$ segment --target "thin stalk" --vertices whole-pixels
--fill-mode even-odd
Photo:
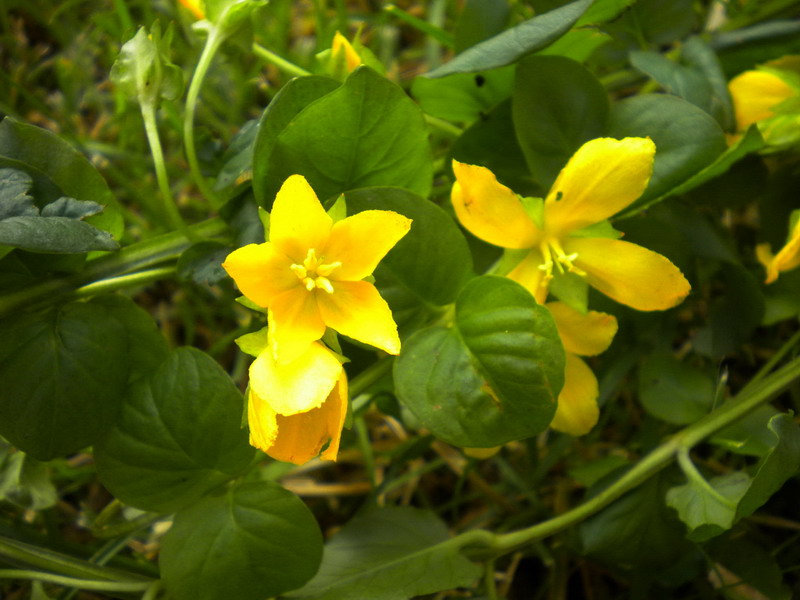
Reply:
[[[25,579],[36,580],[63,586],[87,590],[117,592],[130,592],[145,591],[151,586],[151,582],[147,581],[142,582],[120,581],[104,581],[83,579],[68,577],[35,571],[11,569],[0,569],[0,578],[15,579]]]
[[[142,271],[122,276],[109,278],[80,287],[71,296],[75,298],[89,297],[101,294],[113,292],[122,289],[135,286],[143,286],[158,280],[170,278],[176,273],[175,265]]]
[[[162,208],[166,218],[175,229],[186,232],[186,224],[182,218],[173,197],[170,187],[161,143],[156,122],[155,109],[153,103],[148,102],[140,104],[146,134],[153,159],[158,184],[162,198]]]
[[[290,75],[299,77],[311,75],[312,73],[293,63],[285,59],[277,54],[254,42],[252,49],[254,53],[268,63],[273,65],[282,71]]]
[[[376,362],[353,378],[349,386],[349,393],[351,398],[357,398],[373,384],[382,378],[392,367],[394,361],[390,358],[385,358]]]
[[[463,132],[463,129],[447,121],[424,113],[424,117],[427,124],[445,134],[449,137],[454,139],[460,137]]]
[[[184,142],[186,155],[194,181],[204,196],[215,208],[219,207],[219,199],[201,172],[195,149],[194,132],[194,120],[199,93],[206,75],[216,53],[225,39],[218,27],[213,26],[208,29],[208,36],[191,81],[187,95],[184,119]]]

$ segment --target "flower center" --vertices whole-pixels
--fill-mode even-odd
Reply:
[[[290,268],[302,283],[308,291],[312,291],[316,288],[319,288],[330,294],[334,293],[334,288],[328,278],[334,270],[343,264],[339,261],[328,263],[323,263],[324,257],[318,258],[314,248],[310,248],[302,264],[292,264]]]
[[[580,276],[585,276],[586,272],[580,269],[573,264],[578,257],[578,253],[566,254],[557,238],[552,237],[541,241],[540,248],[545,261],[538,267],[545,272],[545,281],[550,281],[553,277],[553,268],[555,267],[560,274],[570,272]]]

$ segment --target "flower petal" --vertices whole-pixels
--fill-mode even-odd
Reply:
[[[270,352],[262,352],[250,366],[250,387],[260,399],[264,400],[274,412],[280,415],[292,415],[308,411],[322,405],[339,379],[343,371],[342,365],[333,353],[319,343],[313,343],[294,361],[283,364],[276,361]]]
[[[361,212],[337,222],[333,225],[328,243],[324,250],[322,262],[327,263],[339,261],[343,264],[331,274],[331,278],[354,281],[360,280],[371,274],[377,265],[395,244],[410,231],[411,220],[396,212],[385,210],[370,210]]]
[[[316,457],[324,445],[329,442],[328,446],[321,456],[322,459],[335,461],[338,453],[341,435],[347,410],[347,377],[343,374],[323,404],[318,408],[302,413],[290,416],[277,415],[278,433],[271,447],[267,450],[267,454],[275,459],[296,464],[303,464]]]
[[[567,254],[578,253],[573,265],[587,272],[587,282],[616,301],[641,311],[663,310],[676,306],[687,296],[691,288],[679,269],[664,256],[632,243],[604,238],[572,238],[566,240],[563,246]]]
[[[774,116],[773,107],[798,93],[778,76],[768,72],[751,70],[742,73],[729,82],[728,86],[733,102],[738,131],[743,131],[756,122]]]
[[[547,296],[549,283],[545,271],[540,268],[543,262],[543,258],[541,254],[538,250],[532,250],[529,254],[507,274],[507,277],[519,283],[529,290],[539,304],[543,303]]]
[[[346,336],[381,349],[390,354],[400,354],[400,341],[390,308],[372,284],[364,281],[349,282],[345,281],[335,281],[333,294],[322,293],[318,295],[319,309],[325,324]]]
[[[317,296],[327,293],[318,289],[310,291],[300,285],[296,287],[276,297],[271,304],[268,318],[273,356],[282,363],[291,362],[300,356],[308,347],[313,342],[321,338],[325,331],[325,326],[318,307]]]
[[[558,405],[555,416],[549,427],[573,436],[583,435],[589,432],[596,423],[599,417],[599,411],[597,400],[599,394],[597,379],[585,362],[573,354],[567,353],[564,385],[558,399]]]
[[[631,204],[644,192],[652,174],[656,145],[648,138],[626,138],[619,140],[608,138],[598,138],[585,143],[570,159],[557,178],[545,201],[544,216],[546,230],[556,236],[603,221]]]
[[[291,175],[284,183],[277,194],[270,218],[270,229],[269,240],[296,264],[302,264],[309,249],[321,250],[326,244],[333,221],[325,211],[313,190],[304,177],[300,175]]]
[[[793,269],[800,265],[800,220],[792,232],[790,239],[784,246],[771,260],[767,267],[768,275],[766,283],[771,283],[777,279],[779,272]]]
[[[617,320],[614,316],[601,312],[593,311],[583,314],[562,302],[551,302],[546,305],[554,318],[560,336],[566,352],[584,356],[593,356],[604,352],[612,342],[618,328]]]
[[[280,252],[270,243],[251,244],[238,249],[229,254],[222,264],[223,267],[234,280],[240,290],[249,300],[262,307],[268,307],[275,297],[290,289],[299,285],[299,281],[296,275],[290,270],[291,260]]]
[[[275,440],[278,432],[277,415],[263,399],[253,392],[251,387],[248,392],[248,424],[250,435],[249,441],[251,445],[265,452],[271,447]]]
[[[519,199],[512,190],[498,182],[494,174],[485,167],[466,164],[453,160],[453,168],[456,178],[451,194],[451,199],[457,216],[462,225],[477,237],[493,245],[508,248],[528,248],[534,245],[540,236],[539,229],[528,215]]]

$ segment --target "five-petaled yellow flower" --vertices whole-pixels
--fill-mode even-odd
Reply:
[[[604,352],[611,343],[618,328],[616,318],[604,313],[592,311],[583,314],[560,301],[545,304],[553,316],[565,349],[566,359],[564,385],[559,395],[557,410],[550,427],[559,431],[575,436],[587,434],[597,422],[599,415],[597,401],[599,390],[597,379],[589,367],[579,356],[593,356]]]
[[[319,342],[313,342],[302,354],[289,363],[278,363],[269,350],[262,352],[251,365],[248,398],[248,419],[250,431],[250,443],[277,460],[299,464],[304,463],[318,455],[327,442],[327,447],[321,454],[321,459],[336,460],[343,425],[347,410],[347,379],[342,365],[334,354]]]
[[[644,191],[652,173],[655,146],[649,138],[599,139],[588,141],[573,155],[559,175],[544,201],[541,224],[537,224],[514,192],[500,183],[488,168],[454,162],[453,167],[456,177],[451,196],[457,217],[470,232],[489,243],[506,248],[530,250],[519,264],[507,275],[528,288],[540,303],[545,300],[554,272],[570,272],[584,277],[589,284],[615,300],[639,310],[663,310],[677,305],[690,292],[690,286],[678,268],[665,257],[635,244],[605,237],[593,237],[582,229],[602,222],[634,202]]]
[[[293,175],[286,180],[277,195],[270,218],[269,242],[241,247],[229,255],[223,265],[246,297],[259,306],[267,308],[273,357],[281,363],[291,362],[305,352],[311,343],[320,339],[328,327],[354,339],[381,349],[390,354],[399,354],[400,346],[397,328],[389,308],[373,284],[365,281],[388,251],[410,230],[411,220],[393,211],[367,210],[336,222],[326,213],[313,190],[302,175]]]

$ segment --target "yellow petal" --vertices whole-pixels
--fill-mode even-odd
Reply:
[[[364,281],[349,282],[345,281],[334,281],[334,294],[318,294],[319,309],[325,323],[342,334],[364,343],[374,346],[394,355],[399,354],[400,348],[400,341],[390,308],[372,284]]]
[[[303,464],[317,456],[324,445],[329,444],[321,456],[322,459],[335,461],[337,457],[343,425],[347,409],[347,377],[343,374],[321,407],[306,412],[290,416],[277,415],[277,436],[267,453],[275,459],[296,464]]]
[[[644,192],[652,174],[656,145],[648,138],[626,138],[619,140],[608,138],[598,138],[585,143],[570,159],[557,178],[545,201],[544,216],[546,231],[556,236],[603,221],[631,204]]]
[[[270,218],[270,230],[269,241],[296,264],[302,264],[309,249],[321,250],[327,242],[333,221],[325,211],[313,190],[304,177],[292,174],[283,184],[276,197]]]
[[[377,265],[394,245],[411,229],[411,219],[392,211],[378,210],[367,210],[334,223],[322,262],[327,263],[338,261],[343,264],[331,275],[337,279],[354,281],[363,279],[372,273]]]
[[[491,244],[502,247],[519,249],[532,247],[538,239],[540,232],[525,210],[519,199],[512,190],[498,182],[494,174],[486,167],[464,164],[454,160],[453,167],[456,178],[451,194],[451,199],[457,216],[462,225],[475,236]]]
[[[281,364],[275,360],[271,352],[262,352],[251,365],[249,372],[250,378],[250,387],[258,397],[267,402],[272,410],[280,415],[291,415],[307,411],[321,406],[339,379],[343,371],[342,365],[333,353],[320,343],[316,342],[309,345],[305,352],[291,362]]]
[[[339,58],[343,53],[344,57],[344,63],[348,73],[356,69],[362,62],[361,58],[347,39],[342,34],[337,31],[334,36],[331,51],[334,61],[340,60]]]
[[[271,243],[251,244],[238,249],[227,256],[222,266],[234,280],[240,290],[249,300],[262,307],[268,307],[274,298],[299,284],[298,278],[290,269],[291,261],[288,257],[277,251]]]
[[[305,351],[311,343],[321,338],[325,331],[325,324],[318,308],[317,297],[322,294],[328,294],[322,290],[316,289],[309,291],[300,285],[276,297],[273,301],[268,315],[269,321],[270,334],[274,357],[282,363],[293,361]]]
[[[519,283],[529,290],[539,304],[543,304],[547,296],[549,281],[546,277],[545,271],[540,268],[543,262],[543,258],[541,254],[538,250],[531,250],[531,252],[513,269],[506,276]]]
[[[553,316],[560,336],[566,351],[575,354],[585,356],[593,356],[604,352],[612,342],[618,328],[616,317],[605,313],[594,311],[589,311],[583,314],[562,302],[552,302],[545,305]]]
[[[777,279],[779,272],[790,270],[795,268],[800,265],[800,221],[796,224],[789,240],[779,252],[772,259],[768,267],[768,277],[765,283],[770,283]]]
[[[664,256],[632,243],[604,238],[570,238],[562,245],[568,254],[577,253],[574,265],[587,273],[586,277],[589,284],[618,302],[643,311],[664,310],[679,304],[688,294],[691,288],[679,269]]]
[[[579,358],[573,354],[567,353],[564,385],[558,399],[558,405],[555,417],[549,427],[573,436],[583,435],[589,432],[596,423],[599,417],[599,411],[597,400],[599,394],[597,380],[590,368]]]
[[[733,102],[738,131],[743,131],[756,122],[771,117],[776,114],[770,109],[798,93],[779,77],[771,73],[763,71],[745,71],[729,82],[728,86]]]
[[[248,391],[248,425],[250,433],[249,441],[251,445],[265,452],[267,452],[274,442],[278,432],[277,419],[277,415],[263,399],[253,392],[252,387]]]
[[[191,11],[194,17],[198,20],[204,20],[205,16],[204,12],[197,0],[179,0],[179,3]]]
[[[767,272],[767,275],[765,281],[766,284],[772,283],[778,278],[779,274],[778,270],[775,265],[774,259],[774,255],[771,250],[769,243],[761,243],[756,246],[755,251],[757,259],[765,268]]]

